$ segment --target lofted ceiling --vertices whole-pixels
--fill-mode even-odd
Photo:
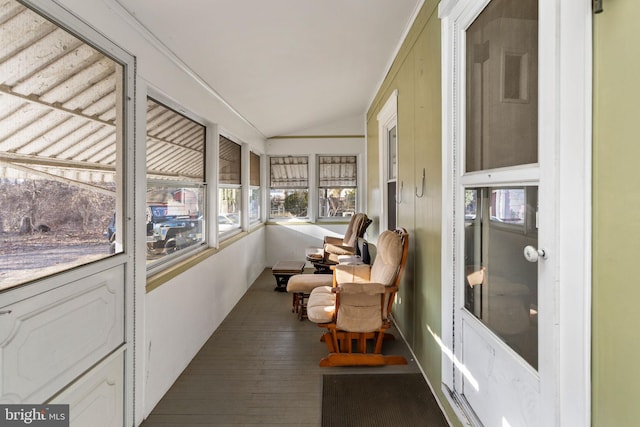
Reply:
[[[115,0],[176,56],[180,59],[265,137],[293,134],[342,120],[364,115],[396,52],[422,0],[119,0]]]

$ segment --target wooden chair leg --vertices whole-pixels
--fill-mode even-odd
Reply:
[[[348,332],[344,335],[346,335],[346,347],[345,351],[348,353],[352,353],[352,343],[353,337],[351,333]]]
[[[360,353],[365,354],[367,351],[366,346],[367,348],[367,339],[366,334],[362,333],[358,336],[359,351]]]
[[[323,334],[321,338],[321,341],[326,343],[328,350],[331,353],[339,351],[334,347],[332,335],[328,332],[324,334]]]
[[[381,331],[377,333],[377,334],[374,351],[375,354],[380,354],[382,350],[382,346],[385,334]]]
[[[339,346],[337,332],[334,327],[334,329],[331,330],[332,336],[332,344],[334,348],[336,351],[340,351],[340,347]]]

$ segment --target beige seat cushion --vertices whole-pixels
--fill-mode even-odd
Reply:
[[[336,295],[332,291],[332,286],[321,286],[316,288],[312,291],[307,303],[307,316],[309,320],[315,323],[327,323],[332,321],[335,308],[335,301]]]
[[[287,292],[292,293],[302,293],[309,294],[311,291],[320,286],[332,286],[332,275],[320,274],[298,274],[290,277],[287,286]]]

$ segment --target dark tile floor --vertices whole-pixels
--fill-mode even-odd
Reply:
[[[321,368],[317,363],[327,352],[326,345],[319,341],[323,330],[308,321],[299,321],[297,315],[291,312],[291,294],[274,292],[275,281],[270,269],[266,269],[210,338],[145,421],[142,427],[195,426],[286,426],[321,426],[322,375],[340,373],[415,373],[420,372],[408,349],[396,332],[397,341],[385,342],[385,353],[404,355],[410,363],[404,366]]]

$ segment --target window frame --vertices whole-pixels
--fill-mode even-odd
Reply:
[[[247,214],[249,225],[259,224],[263,222],[263,207],[262,198],[263,168],[262,155],[249,149],[248,152],[248,170],[249,178],[247,183],[248,191],[247,198],[248,202],[247,209]],[[258,183],[256,186],[253,180],[253,168],[252,159],[254,155],[257,157],[258,173]],[[251,205],[256,202],[258,209],[258,213],[257,218],[252,218],[251,213]],[[253,195],[257,190],[257,196],[255,201]]]
[[[317,154],[315,163],[316,169],[316,187],[315,191],[317,200],[316,215],[317,220],[323,222],[340,221],[349,216],[331,216],[321,215],[320,197],[323,190],[336,189],[352,189],[355,191],[354,200],[354,214],[359,211],[359,186],[360,182],[359,177],[360,172],[359,167],[359,159],[357,154]],[[351,186],[321,186],[321,176],[322,172],[321,161],[322,157],[348,157],[354,159],[355,171],[354,175],[355,185]]]
[[[117,249],[115,253],[95,260],[85,262],[56,271],[43,274],[12,285],[3,289],[8,298],[5,302],[9,303],[11,295],[30,295],[56,287],[81,277],[85,277],[104,270],[106,266],[112,266],[124,263],[127,258],[125,254],[133,252],[134,244],[133,226],[131,221],[124,220],[133,213],[133,202],[126,196],[133,180],[133,153],[126,150],[125,146],[134,139],[135,59],[131,54],[56,3],[36,0],[15,0],[34,13],[39,15],[54,25],[100,53],[121,67],[117,73],[121,75],[115,89],[120,92],[116,105],[116,116],[123,122],[116,133],[116,160],[114,173],[115,193],[115,209],[118,214],[114,225],[119,231],[115,245]],[[131,280],[129,274],[126,280]]]
[[[200,182],[181,180],[166,180],[167,183],[177,187],[182,186],[186,188],[194,186],[203,189],[201,232],[203,236],[199,243],[188,246],[177,251],[166,255],[152,262],[147,261],[146,269],[147,277],[154,275],[183,261],[205,250],[210,247],[212,239],[210,226],[211,208],[211,187],[208,181],[211,168],[211,162],[210,158],[213,150],[209,149],[212,136],[215,132],[215,127],[199,116],[174,101],[157,89],[148,86],[147,95],[141,103],[145,105],[145,110],[143,129],[145,140],[145,159],[147,151],[146,145],[147,131],[147,123],[146,106],[149,99],[196,123],[204,128],[203,176]],[[144,174],[145,180],[145,187],[148,188],[149,181],[156,184],[165,180],[149,179],[147,172],[147,165],[145,164]]]
[[[216,222],[217,234],[219,241],[223,241],[241,232],[244,226],[245,221],[243,220],[244,208],[244,202],[243,175],[244,171],[243,164],[243,153],[242,144],[238,142],[232,137],[220,131],[218,138],[218,145],[217,168],[218,182],[216,194],[217,199],[217,216],[218,220]],[[221,160],[221,148],[223,138],[230,143],[237,145],[239,152],[238,165],[239,171],[238,175],[239,183],[222,183],[220,175],[222,169],[220,165]],[[222,204],[220,200],[220,191],[226,189],[237,190],[236,198],[240,204],[240,210],[238,213],[238,224],[233,226],[228,230],[222,231],[219,222],[219,216],[228,214],[221,213]]]
[[[307,222],[311,221],[311,214],[312,204],[311,200],[312,194],[310,183],[311,175],[311,162],[312,156],[308,155],[269,155],[268,160],[269,166],[268,170],[269,184],[269,202],[268,218],[270,221],[279,222],[285,222],[302,221]],[[272,159],[276,158],[295,158],[306,159],[306,168],[307,172],[306,181],[306,186],[273,186],[272,179]],[[294,190],[301,190],[306,191],[307,201],[306,212],[306,216],[297,216],[288,218],[284,217],[278,217],[272,216],[272,190],[281,190],[285,191]]]
[[[397,223],[397,217],[398,205],[401,201],[401,189],[398,188],[399,157],[398,156],[399,139],[398,120],[398,91],[396,88],[391,94],[380,111],[377,116],[378,126],[378,145],[380,154],[379,163],[380,176],[379,187],[381,190],[381,201],[380,230],[387,230],[392,224],[394,229],[396,225],[389,222]],[[391,177],[390,164],[390,141],[389,132],[395,128],[395,142],[394,146],[395,150],[395,176]]]

